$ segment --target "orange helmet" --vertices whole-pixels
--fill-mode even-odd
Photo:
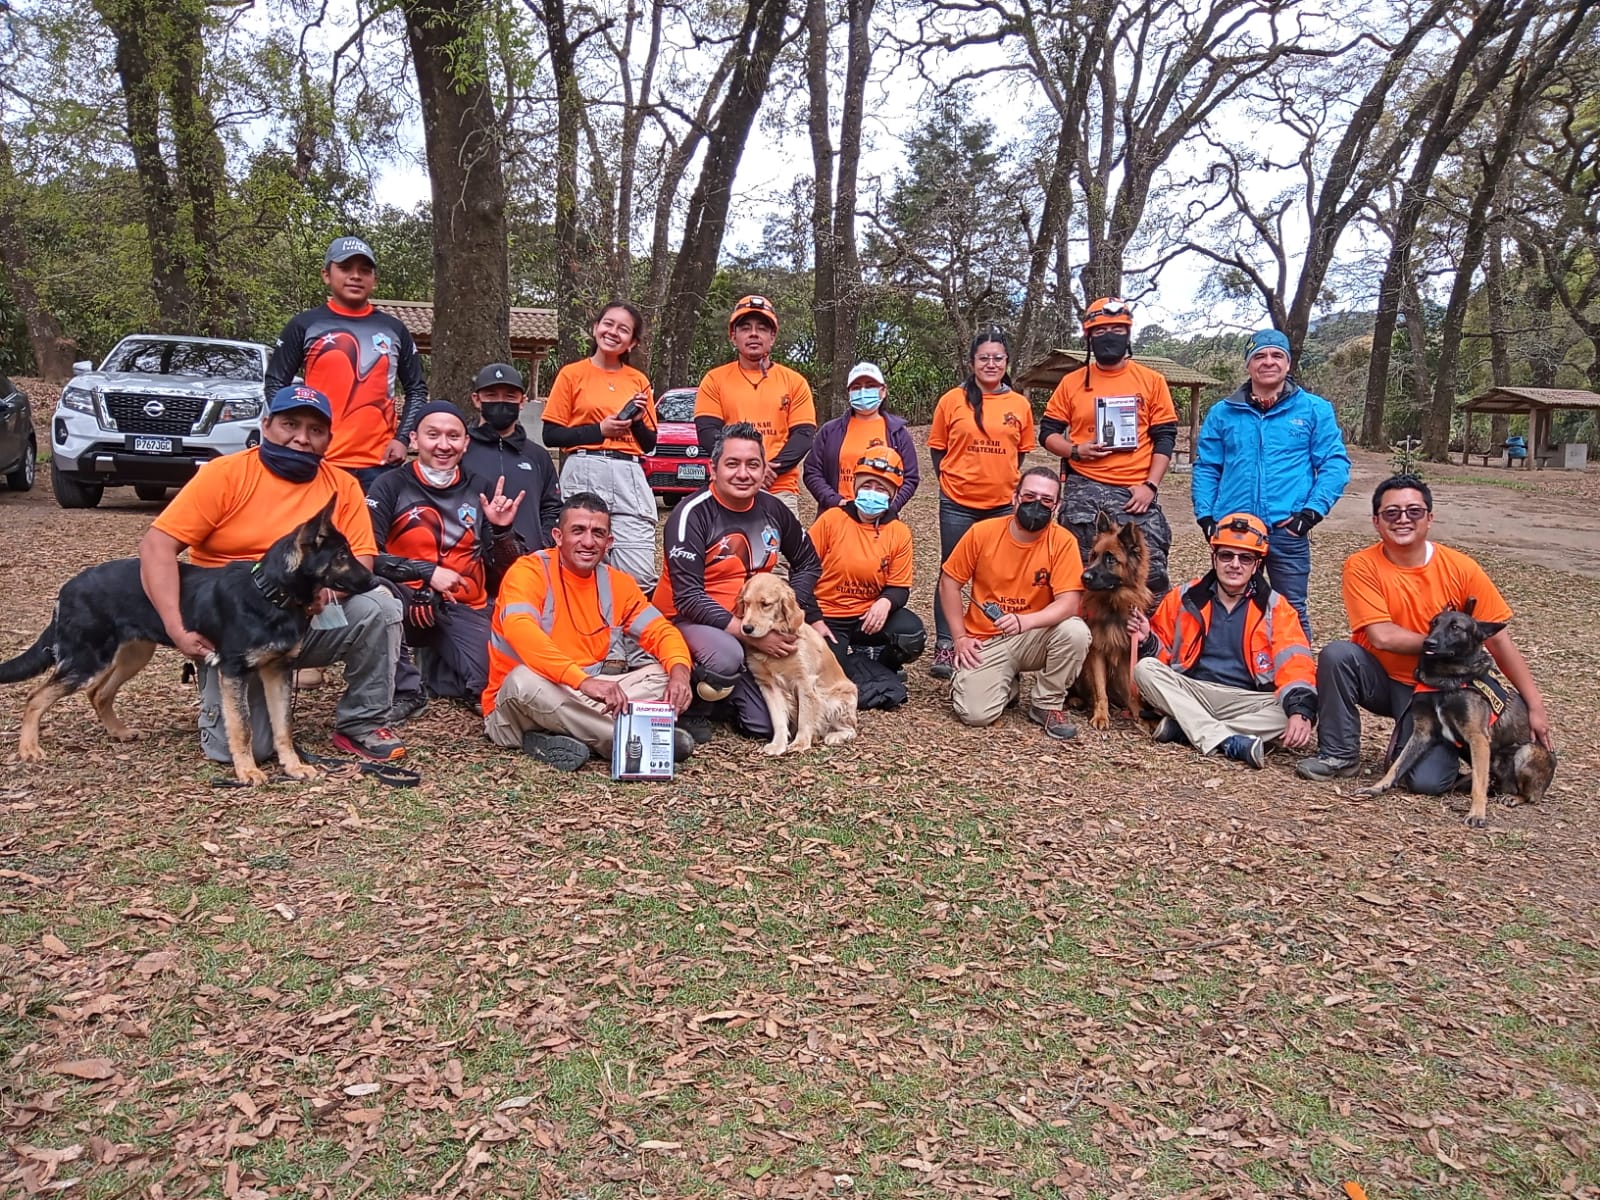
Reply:
[[[1209,540],[1212,546],[1225,546],[1250,551],[1265,557],[1268,552],[1269,537],[1267,528],[1263,521],[1250,513],[1238,512],[1229,515],[1218,521]]]
[[[1098,298],[1090,304],[1083,319],[1082,327],[1086,335],[1099,328],[1120,325],[1132,328],[1132,305],[1121,298],[1114,297]]]
[[[742,317],[753,314],[759,316],[768,321],[776,332],[779,327],[778,315],[775,307],[769,299],[760,295],[747,295],[738,300],[729,319],[729,332]]]
[[[853,476],[856,481],[866,478],[871,478],[883,483],[889,490],[891,497],[898,493],[904,481],[903,461],[898,452],[889,447],[874,447],[855,463]]]

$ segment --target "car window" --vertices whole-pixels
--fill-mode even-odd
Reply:
[[[694,422],[694,412],[696,397],[696,391],[692,389],[674,389],[663,394],[658,403],[658,421],[667,422],[690,423]]]
[[[195,375],[259,382],[264,378],[264,365],[260,354],[247,348],[163,339],[141,339],[121,343],[102,366],[102,370],[113,372]]]

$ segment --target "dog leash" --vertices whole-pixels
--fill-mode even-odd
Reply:
[[[329,756],[307,752],[297,744],[296,751],[302,762],[325,769],[326,778],[337,780],[352,780],[365,775],[388,787],[405,788],[418,786],[421,781],[421,771],[400,767],[390,763],[370,762],[358,759]],[[219,789],[245,788],[251,786],[232,778],[220,776],[212,780],[211,787]],[[290,778],[280,771],[269,777],[269,782],[287,782]]]

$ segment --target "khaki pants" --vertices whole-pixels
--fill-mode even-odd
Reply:
[[[982,665],[975,669],[957,667],[953,675],[951,699],[956,715],[969,726],[987,726],[999,719],[1015,692],[1018,676],[1023,672],[1037,672],[1031,702],[1042,709],[1059,710],[1065,706],[1066,692],[1080,672],[1089,648],[1090,632],[1083,620],[1071,616],[1054,627],[1033,629],[1016,636],[991,638],[982,643]]]
[[[1275,694],[1190,679],[1153,657],[1141,659],[1135,666],[1134,678],[1143,702],[1175,718],[1190,742],[1203,753],[1210,753],[1234,734],[1254,735],[1270,741],[1284,733],[1288,719]]]
[[[648,596],[658,579],[656,556],[657,503],[640,462],[590,454],[571,454],[562,467],[560,483],[563,499],[584,491],[594,492],[606,501],[611,511],[611,526],[614,542],[606,557],[607,563],[632,576]]]
[[[494,710],[484,718],[484,730],[490,740],[501,747],[520,749],[524,732],[536,731],[566,735],[585,743],[596,755],[609,756],[613,741],[614,721],[599,704],[574,689],[555,682],[521,665],[509,674],[498,689]],[[668,676],[657,662],[622,675],[606,677],[620,686],[632,701],[657,702],[664,697]]]

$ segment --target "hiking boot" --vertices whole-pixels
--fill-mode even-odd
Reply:
[[[389,715],[390,724],[396,726],[418,715],[427,708],[427,697],[422,691],[396,694]]]
[[[681,763],[692,757],[697,743],[693,735],[685,728],[680,725],[674,732],[674,763]]]
[[[1218,747],[1227,759],[1241,763],[1253,769],[1260,770],[1265,766],[1265,746],[1261,738],[1248,735],[1231,735]]]
[[[369,761],[382,762],[397,760],[405,755],[406,749],[404,742],[387,728],[381,727],[363,734],[354,734],[338,730],[333,736],[332,743],[335,748]]]
[[[1029,705],[1027,716],[1029,720],[1041,726],[1049,737],[1059,740],[1069,740],[1075,738],[1077,730],[1065,711],[1043,709],[1036,705]]]
[[[1153,741],[1158,744],[1167,744],[1188,745],[1189,741],[1180,724],[1172,716],[1162,716],[1153,731]]]
[[[940,680],[950,680],[953,676],[955,664],[955,658],[953,645],[942,645],[936,647],[929,673],[932,678]]]
[[[689,734],[695,745],[703,745],[711,742],[713,734],[711,718],[704,713],[686,712],[678,717],[677,731]]]
[[[302,668],[294,671],[294,690],[312,690],[322,686],[324,679],[324,672],[319,668]]]
[[[1296,772],[1301,778],[1320,782],[1356,775],[1361,767],[1358,759],[1337,759],[1320,755],[1313,757],[1302,758],[1296,765]]]
[[[529,731],[522,736],[521,747],[524,753],[562,772],[576,771],[586,764],[591,756],[590,748],[579,740],[563,735]]]

